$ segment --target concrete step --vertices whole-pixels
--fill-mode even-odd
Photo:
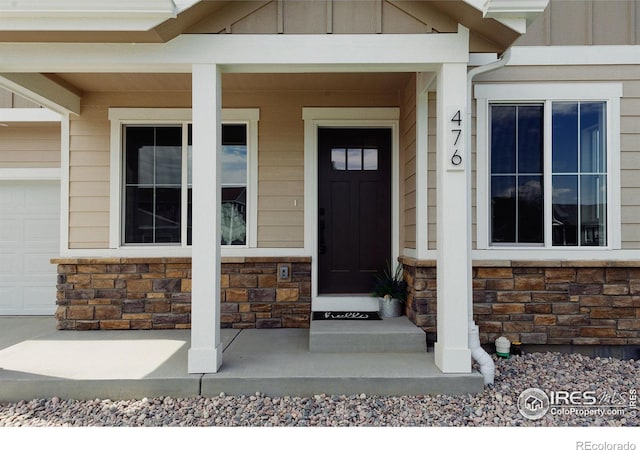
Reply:
[[[382,320],[311,320],[309,335],[309,352],[324,353],[423,353],[427,352],[426,341],[426,336],[423,330],[414,325],[406,316],[392,318],[386,318]]]

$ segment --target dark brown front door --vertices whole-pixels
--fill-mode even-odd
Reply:
[[[384,269],[391,257],[391,129],[365,128],[319,128],[318,136],[318,293],[323,294],[350,294],[371,292],[376,274]]]

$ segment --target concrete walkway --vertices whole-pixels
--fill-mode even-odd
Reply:
[[[318,393],[334,394],[411,395],[424,394],[478,392],[484,388],[480,373],[444,375],[433,364],[433,353],[309,353],[309,333],[307,329],[240,330],[223,329],[221,334],[224,347],[222,368],[217,374],[187,374],[187,352],[190,345],[190,330],[96,331],[56,331],[54,318],[47,317],[1,317],[0,322],[0,402],[53,397],[81,399],[123,399],[164,396],[179,397],[214,396],[222,392],[229,394],[252,394],[258,391],[271,396],[306,396]]]

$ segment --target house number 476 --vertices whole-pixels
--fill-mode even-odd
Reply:
[[[448,144],[449,152],[448,170],[464,170],[464,154],[463,139],[464,131],[462,109],[463,108],[455,107],[449,109],[448,118],[449,116],[450,139]]]

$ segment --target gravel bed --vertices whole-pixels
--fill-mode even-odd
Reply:
[[[270,397],[259,393],[249,396],[233,396],[222,393],[217,397],[188,399],[164,397],[138,400],[114,401],[103,399],[87,401],[66,400],[54,398],[0,404],[0,427],[37,426],[47,427],[70,426],[182,427],[219,426],[502,426],[640,426],[638,410],[629,406],[633,401],[633,393],[640,390],[640,361],[585,357],[579,354],[532,353],[507,359],[496,359],[496,383],[479,394],[387,397],[365,395],[341,396],[320,394],[309,397]],[[613,416],[602,414],[547,414],[539,420],[526,419],[518,412],[517,401],[521,391],[535,387],[547,391],[595,391],[599,404],[619,404],[623,406],[623,414]]]

